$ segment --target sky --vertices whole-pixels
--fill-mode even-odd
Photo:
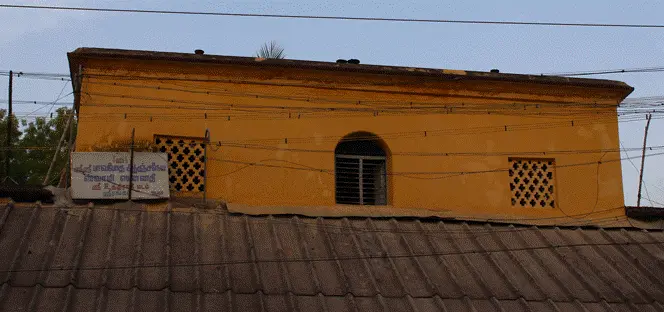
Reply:
[[[534,74],[664,66],[664,29],[606,28],[409,23],[200,16],[157,15],[11,9],[0,8],[0,69],[29,72],[68,73],[66,53],[80,47],[92,47],[149,50],[192,53],[195,49],[202,49],[208,54],[251,56],[265,41],[274,40],[284,47],[287,58],[322,61],[355,58],[366,64],[374,64],[486,71],[497,67],[501,72]],[[549,1],[513,0],[498,1],[440,0],[322,1],[318,0],[286,1],[204,1],[172,2],[148,0],[82,1],[0,1],[4,4],[71,6],[87,6],[91,7],[304,15],[336,15],[366,17],[473,20],[516,20],[520,21],[655,24],[663,24],[664,1],[569,0]],[[15,78],[14,100],[52,101],[72,91],[68,82]],[[645,158],[643,205],[664,206],[664,156]],[[664,96],[664,72],[602,75],[591,77],[624,81],[636,89],[629,97]],[[626,205],[636,205],[640,159],[622,162]],[[628,148],[642,146],[645,121],[620,124],[621,143]],[[664,145],[664,119],[654,119],[651,123],[648,146]],[[15,105],[16,115],[43,115],[53,111],[52,106],[30,105]],[[6,100],[7,84],[0,81],[0,99]],[[62,98],[60,102],[72,102],[70,96]],[[639,156],[639,151],[622,156]]]

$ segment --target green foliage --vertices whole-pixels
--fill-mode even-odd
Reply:
[[[41,185],[50,165],[53,156],[57,151],[57,157],[54,167],[51,172],[50,180],[48,184],[53,185],[57,185],[62,169],[68,167],[69,157],[69,133],[66,128],[67,121],[71,113],[73,113],[71,109],[65,108],[59,108],[56,112],[56,117],[49,120],[42,118],[37,118],[33,121],[21,120],[21,132],[15,132],[10,171],[10,177],[20,185]],[[63,143],[60,149],[55,151],[63,132],[66,132]],[[73,133],[72,139],[74,139],[76,134],[76,122],[75,117],[72,121]],[[6,132],[6,121],[4,129],[2,133]]]
[[[264,43],[261,47],[256,53],[257,57],[269,59],[284,59],[285,57],[284,49],[280,46],[274,41],[269,41],[271,42]]]
[[[8,156],[8,152],[6,148],[7,136],[7,125],[8,119],[6,110],[2,109],[0,112],[0,182],[7,176],[5,171],[6,167],[5,162]],[[16,143],[17,138],[21,135],[19,128],[19,123],[15,116],[12,116],[12,137],[13,139],[12,143]],[[14,164],[11,162],[10,166]]]

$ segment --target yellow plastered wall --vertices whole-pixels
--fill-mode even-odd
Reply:
[[[208,129],[212,143],[208,151],[208,196],[234,203],[269,206],[335,206],[334,149],[341,138],[355,131],[367,131],[379,135],[391,153],[388,163],[388,205],[397,208],[418,208],[453,211],[459,215],[483,214],[540,218],[582,214],[605,211],[596,217],[623,216],[623,196],[619,153],[528,153],[532,152],[619,149],[618,126],[615,106],[622,98],[624,90],[596,89],[568,86],[484,80],[464,80],[261,67],[127,60],[91,60],[84,60],[79,115],[79,130],[76,142],[76,151],[100,151],[115,146],[125,147],[134,128],[137,142],[153,142],[155,135],[202,137]],[[554,158],[556,163],[556,208],[529,209],[512,207],[507,168],[509,157]],[[423,114],[389,111],[394,107],[415,107],[434,104],[439,110]],[[310,110],[339,107],[366,110],[361,112]],[[436,154],[429,156],[411,156],[409,152]]]

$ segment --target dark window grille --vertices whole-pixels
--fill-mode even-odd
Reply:
[[[336,155],[335,173],[336,181],[336,201],[340,204],[363,205],[387,205],[386,182],[386,158],[378,156],[337,155]]]
[[[368,133],[357,133],[345,138],[340,142],[335,150],[335,170],[336,202],[339,204],[362,205],[387,205],[387,168],[386,164],[387,158],[385,152],[378,142],[377,137]]]

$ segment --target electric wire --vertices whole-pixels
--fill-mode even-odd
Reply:
[[[82,266],[58,266],[46,268],[26,268],[6,270],[0,270],[0,273],[54,272],[61,271],[82,271],[115,270],[143,268],[167,268],[190,267],[218,266],[248,264],[267,263],[288,263],[311,262],[329,262],[359,260],[384,259],[413,259],[427,257],[443,257],[460,256],[472,254],[482,254],[486,255],[498,253],[528,252],[538,250],[556,250],[562,248],[570,248],[591,247],[660,245],[664,244],[664,241],[655,241],[646,242],[627,242],[623,243],[615,242],[601,243],[597,242],[591,243],[580,243],[560,244],[541,246],[488,249],[442,252],[392,254],[386,253],[351,256],[307,257],[287,257],[265,258],[256,257],[252,259],[199,262],[151,263],[124,265]]]
[[[618,209],[624,209],[624,207],[619,207],[607,209],[599,211],[594,210],[588,213],[573,215],[565,214],[570,220],[555,223],[559,226],[576,225],[574,226],[586,225],[597,226],[599,227],[612,225],[619,221],[615,216],[592,218],[587,219],[589,215],[615,211]],[[552,217],[524,218],[486,218],[478,219],[477,217],[456,215],[454,217],[466,221],[473,221],[473,219],[483,222],[503,222],[516,221],[514,222],[553,220],[564,219],[560,216]],[[446,230],[442,232],[432,232],[431,235],[448,235],[456,233],[467,236],[471,234],[475,237],[503,232],[517,232],[521,230],[510,229],[506,231],[499,230],[475,231],[468,233],[466,231],[456,232],[453,230]],[[383,232],[404,234],[409,232],[380,229],[358,229],[354,227],[330,225],[332,226],[323,226],[316,223],[315,230],[322,230],[322,228],[332,228],[364,232]],[[144,210],[136,209],[99,207],[94,208],[108,210],[144,212]],[[224,215],[229,213],[215,211],[211,212],[207,211],[197,211],[194,213],[207,214],[220,214]],[[160,196],[140,190],[132,189],[133,192],[145,194],[151,197],[158,197]],[[128,189],[127,185],[122,184],[110,181],[105,181],[104,183],[120,186],[123,188]],[[79,173],[85,176],[91,175],[83,170],[73,169],[73,172]],[[183,211],[174,211],[169,209],[161,212],[170,213],[183,213]],[[280,223],[275,219],[268,219],[269,223]],[[175,202],[181,202],[176,199],[171,198],[170,201]],[[69,208],[58,208],[61,209],[72,210]],[[579,222],[581,218],[586,218],[581,221],[585,222]],[[440,212],[444,212],[447,210],[441,210]]]
[[[645,190],[646,196],[649,202],[653,203],[653,201],[652,201],[646,184],[644,180],[643,185]],[[638,174],[640,170],[639,169],[634,163],[632,159],[629,159],[629,162],[636,171],[637,173]],[[622,141],[619,141],[620,146],[624,148]],[[628,151],[626,150],[621,151],[624,152],[628,157]]]
[[[612,69],[606,70],[584,71],[571,72],[551,73],[542,74],[542,75],[553,76],[559,76],[570,77],[577,76],[600,75],[611,74],[634,73],[645,73],[664,72],[664,67],[661,66],[659,67],[631,68],[627,69]]]
[[[59,6],[35,5],[0,4],[0,8],[45,10],[72,11],[116,13],[135,13],[148,14],[171,15],[213,16],[222,17],[242,17],[265,18],[294,19],[329,20],[358,21],[414,23],[436,23],[459,24],[500,25],[525,26],[589,27],[602,28],[653,28],[655,29],[664,28],[664,24],[638,24],[616,23],[585,23],[579,22],[575,23],[557,22],[512,21],[470,20],[434,19],[397,18],[379,17],[326,16],[318,15],[300,15],[278,14],[250,13],[217,12],[201,11],[183,11],[154,9],[150,10],[146,9],[107,8],[89,7]]]
[[[464,175],[462,176],[470,175],[508,172],[511,168],[495,168],[497,169],[492,169],[469,171],[411,171],[387,172],[386,175],[391,176],[402,176],[407,177],[410,175],[438,175],[440,179]],[[304,165],[297,163],[292,163],[299,167],[268,164],[255,162],[250,162],[237,160],[208,157],[208,159],[213,161],[260,167],[285,169],[317,172],[329,174],[334,174],[334,169],[322,168],[317,168]],[[641,158],[641,156],[631,156],[599,161],[590,161],[560,165],[556,164],[554,166],[556,169],[561,168],[569,168],[616,162],[636,158]],[[658,153],[654,153],[646,154],[645,157],[664,156],[664,152],[660,152]],[[285,162],[289,161],[275,159],[276,161]],[[213,178],[216,176],[208,176],[208,178]]]
[[[249,81],[250,80],[208,79],[165,77],[154,77],[100,74],[85,74],[84,77],[89,77],[84,83],[106,85],[116,87],[132,88],[179,92],[204,95],[217,95],[253,98],[286,100],[331,104],[346,104],[358,107],[363,106],[373,107],[373,105],[379,105],[383,108],[388,108],[387,104],[396,104],[400,108],[416,108],[420,107],[429,108],[442,108],[449,104],[446,104],[408,100],[377,100],[370,98],[340,98],[319,97],[290,95],[288,96],[269,93],[231,91],[222,87],[206,87],[198,85],[177,85],[178,81],[190,83],[195,82],[221,82],[250,85],[254,84],[288,87],[323,88],[333,90],[342,90],[341,87],[333,87],[318,85],[291,84]],[[556,105],[561,107],[580,106],[584,108],[596,108],[600,107],[609,108],[613,105],[593,103],[563,102],[549,102],[542,100],[519,103],[508,98],[504,104],[491,103],[492,106],[515,106],[522,105],[542,107],[549,105]],[[162,83],[167,82],[178,87],[170,87],[162,85],[128,84],[115,81],[109,81],[94,79],[88,79],[91,77],[110,77],[116,80],[152,80]],[[116,97],[126,97],[118,94],[98,93],[93,95]],[[462,96],[437,95],[437,98],[461,98]],[[450,105],[475,105],[471,103],[461,103],[450,103]],[[140,98],[148,100],[157,100],[160,98]],[[364,89],[355,91],[377,91]],[[310,103],[305,107],[311,107]],[[391,92],[379,90],[381,92]]]
[[[615,149],[588,149],[566,150],[530,151],[493,152],[391,152],[389,156],[420,156],[424,157],[445,156],[515,156],[538,155],[554,155],[577,154],[590,154],[614,152],[620,152],[641,151],[643,147],[637,147],[627,148],[623,147]],[[254,144],[227,144],[220,142],[215,145],[221,147],[262,150],[281,151],[303,153],[315,153],[334,154],[335,150],[292,148]],[[663,149],[664,145],[658,145],[654,146],[647,146],[646,150],[656,150]]]

